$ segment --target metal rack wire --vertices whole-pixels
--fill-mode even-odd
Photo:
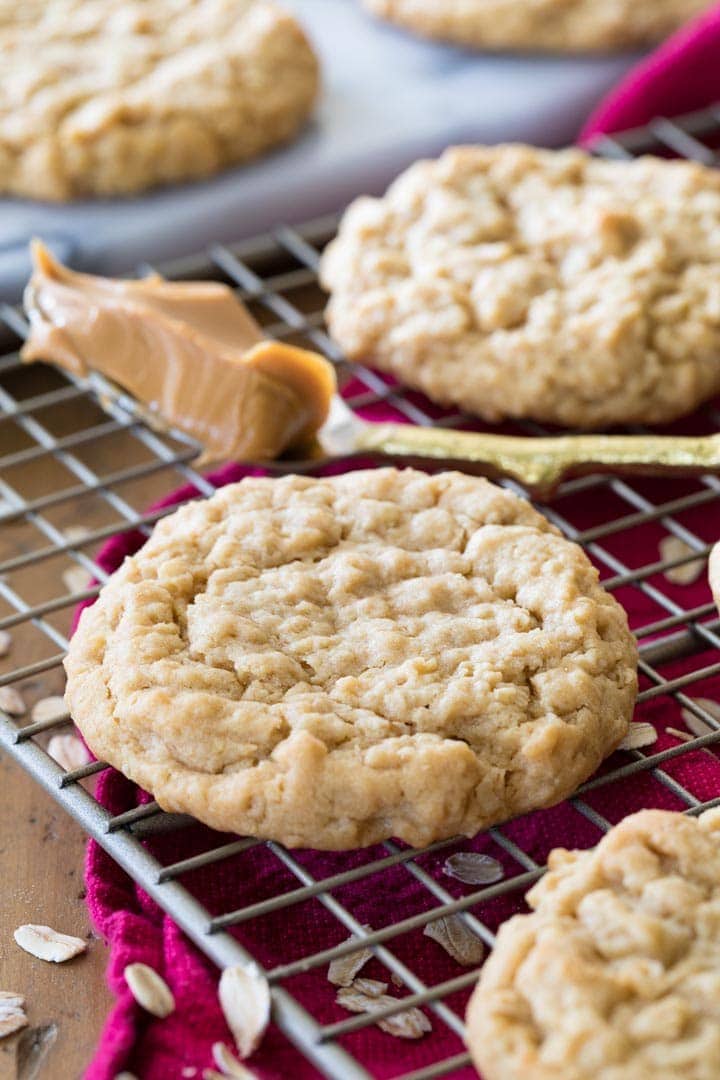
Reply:
[[[0,627],[22,636],[25,665],[0,667],[0,687],[56,677],[67,641],[71,611],[78,602],[96,594],[95,586],[47,595],[45,567],[80,568],[101,582],[107,577],[91,555],[103,539],[127,528],[148,533],[159,514],[143,511],[152,496],[188,482],[205,495],[213,488],[190,464],[196,448],[178,433],[152,431],[123,396],[108,397],[102,382],[81,380],[43,369],[22,369],[16,349],[26,330],[21,314],[7,306],[2,312],[8,350],[0,359],[0,526]],[[164,866],[141,842],[152,831],[187,828],[186,818],[161,813],[154,801],[114,817],[94,799],[87,780],[108,767],[98,762],[67,773],[48,756],[43,745],[49,733],[69,723],[69,717],[29,722],[0,713],[0,744],[72,815],[220,967],[250,957],[231,932],[241,923],[251,938],[254,922],[281,909],[291,920],[296,905],[309,901],[322,905],[337,923],[340,943],[351,933],[364,940],[406,991],[387,1012],[424,1005],[452,1035],[454,1049],[424,1067],[404,1072],[399,1051],[396,1080],[422,1080],[458,1074],[469,1061],[462,1044],[462,995],[476,980],[472,970],[430,985],[394,950],[396,940],[442,916],[460,911],[488,946],[493,942],[492,902],[505,895],[519,898],[542,871],[541,862],[517,845],[510,826],[491,830],[492,841],[515,867],[501,882],[457,895],[434,869],[451,841],[417,853],[388,841],[378,856],[315,881],[300,858],[275,843],[266,846],[297,884],[290,890],[240,909],[211,916],[182,882],[187,874],[251,852],[257,841],[224,838],[204,852]],[[633,625],[640,645],[641,707],[661,698],[705,721],[709,733],[685,741],[669,738],[669,746],[619,754],[570,801],[576,812],[603,832],[611,825],[592,797],[641,775],[652,776],[677,805],[693,814],[720,801],[695,790],[686,769],[681,782],[674,767],[678,759],[707,752],[720,742],[720,722],[693,696],[720,674],[720,624],[708,590],[702,602],[685,607],[682,588],[663,576],[672,568],[706,556],[720,521],[720,480],[658,482],[594,476],[565,483],[545,511],[568,536],[583,546],[600,569],[605,586],[625,601],[642,600],[642,614]],[[392,406],[402,418],[418,424],[464,424],[462,415],[444,413],[362,366],[347,364],[323,330],[323,298],[316,280],[318,254],[333,232],[335,221],[328,219],[234,246],[223,246],[162,268],[167,277],[230,280],[272,336],[318,348],[336,363],[348,402],[355,407]],[[379,1019],[362,1014],[325,1025],[300,1004],[287,984],[299,973],[322,972],[327,962],[358,947],[347,942],[284,962],[270,971],[276,1023],[320,1073],[342,1080],[371,1076],[347,1046],[348,1036]],[[600,141],[594,150],[608,156],[629,156],[641,152],[674,153],[713,164],[712,141],[720,137],[720,106],[675,121],[660,119],[648,127]],[[425,904],[416,914],[371,931],[338,893],[351,881],[382,890],[384,875],[399,867],[422,886]],[[680,538],[692,552],[663,560],[647,529]],[[711,406],[702,421],[715,430],[720,424],[720,413]],[[578,516],[576,506],[591,503],[592,513]],[[66,525],[93,521],[86,533]],[[538,425],[524,424],[522,431],[543,435]]]

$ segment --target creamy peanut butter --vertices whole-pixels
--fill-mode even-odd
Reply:
[[[211,282],[168,282],[158,275],[135,281],[111,279],[75,272],[61,265],[40,242],[32,243],[34,271],[23,298],[32,331],[21,353],[24,361],[49,360],[76,374],[99,371],[169,423],[196,438],[206,449],[206,458],[259,460],[275,457],[286,448],[311,436],[324,422],[335,387],[333,367],[318,354],[265,339],[262,330],[228,286]]]

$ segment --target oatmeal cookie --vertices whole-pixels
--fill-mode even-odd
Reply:
[[[311,47],[294,18],[269,0],[22,0],[0,0],[0,191],[48,200],[66,200],[81,196],[129,194],[159,184],[208,176],[231,164],[247,160],[294,136],[311,112],[318,90],[318,64]]]
[[[68,707],[93,751],[154,794],[164,809],[191,813],[216,828],[314,848],[346,849],[397,836],[415,846],[461,833],[471,835],[489,824],[563,799],[600,764],[626,733],[636,693],[636,651],[623,608],[599,586],[597,573],[579,547],[567,540],[525,501],[485,481],[456,473],[434,475],[388,468],[324,478],[246,479],[161,520],[142,550],[122,564],[81,619],[66,661]]]
[[[474,1061],[486,1080],[681,1080],[716,1080],[720,1072],[720,813],[714,808],[696,819],[668,811],[646,810],[626,818],[589,851],[554,850],[549,859],[549,871],[527,896],[534,913],[514,917],[501,927],[494,950],[487,962],[468,1008],[467,1039]]]
[[[382,199],[360,198],[350,208],[323,259],[321,277],[331,296],[327,314],[332,334],[350,357],[369,362],[444,405],[457,405],[490,421],[516,416],[590,429],[631,422],[659,423],[684,414],[720,390],[720,172],[692,163],[646,158],[628,162],[595,159],[578,150],[552,151],[510,146],[452,148],[437,160],[418,162],[401,176]]]
[[[493,50],[550,51],[614,50],[641,46],[661,39],[710,6],[712,0],[364,0],[365,6],[373,13],[423,35],[464,46]]]

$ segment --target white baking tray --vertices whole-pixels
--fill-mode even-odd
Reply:
[[[550,57],[482,55],[418,39],[370,19],[357,0],[283,0],[302,19],[321,56],[324,70],[324,97],[314,122],[295,144],[252,165],[233,169],[210,181],[167,188],[133,199],[83,201],[59,206],[14,199],[0,199],[0,295],[15,299],[28,273],[27,240],[39,234],[76,267],[109,273],[125,272],[143,259],[166,259],[215,241],[232,241],[271,227],[280,220],[292,223],[339,208],[356,193],[380,191],[392,176],[418,156],[435,152],[455,141],[525,140],[554,146],[571,140],[588,111],[631,64],[635,57]]]

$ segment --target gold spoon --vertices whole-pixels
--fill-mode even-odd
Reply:
[[[430,459],[438,463],[454,465],[495,478],[504,476],[520,481],[535,497],[547,497],[563,479],[594,473],[661,475],[698,475],[720,471],[720,434],[706,436],[581,434],[543,437],[522,437],[488,433],[477,433],[408,424],[364,421],[335,393],[325,424],[319,430],[304,465],[366,454],[414,460]]]

